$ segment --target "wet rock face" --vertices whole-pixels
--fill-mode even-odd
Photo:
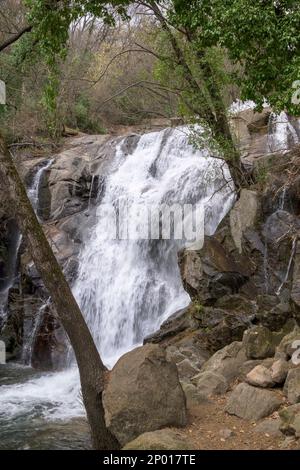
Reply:
[[[241,341],[245,330],[250,326],[258,324],[278,332],[291,317],[297,318],[300,304],[299,243],[295,244],[295,251],[286,281],[286,275],[293,248],[293,238],[299,232],[299,181],[283,195],[279,191],[279,183],[263,189],[243,189],[231,212],[223,221],[214,236],[206,236],[203,249],[196,251],[182,251],[178,257],[184,286],[192,298],[192,303],[188,309],[174,314],[164,323],[159,331],[144,341],[161,343],[165,346],[180,347],[192,339],[197,348],[211,355],[234,341]],[[94,204],[105,192],[105,181],[107,170],[119,139],[112,139],[105,136],[85,136],[69,140],[64,150],[55,156],[55,161],[41,182],[39,212],[48,238],[68,280],[72,284],[76,276],[78,264],[77,260],[85,232],[93,225],[95,215],[93,211]],[[55,364],[52,351],[60,348],[60,328],[56,329],[55,322],[49,318],[43,326],[49,345],[41,336],[38,340],[35,352],[36,364],[40,366],[43,362],[51,367]],[[256,140],[258,150],[265,152],[260,137],[266,138],[264,127],[269,115],[268,111],[258,118],[251,110],[251,117],[246,133],[251,147]],[[32,285],[31,295],[40,296],[39,289],[43,290],[42,282],[27,258],[22,260],[22,270],[31,281]],[[23,175],[29,182],[37,168],[45,162],[45,158],[39,159],[24,162]],[[181,373],[187,376],[201,363],[183,354],[181,358]],[[123,144],[123,152],[130,153],[135,147],[139,139],[138,135],[129,135]],[[18,324],[16,344],[20,347],[23,329]],[[0,277],[4,268],[4,251],[0,249]],[[277,155],[275,164],[280,163],[283,155]],[[280,296],[276,293],[283,282]],[[4,236],[0,232],[0,248]],[[151,170],[154,176],[156,169],[154,164]],[[273,157],[269,162],[272,166],[275,161]]]
[[[40,326],[37,332],[32,345],[31,364],[34,368],[41,370],[51,370],[60,368],[66,364],[67,344],[65,334],[60,325],[54,311],[50,308],[46,308],[41,319]]]
[[[292,281],[291,298],[294,303],[297,307],[299,310],[300,306],[300,245],[299,240],[297,240],[295,248],[295,253],[293,270],[292,272],[293,276]]]
[[[222,272],[217,274],[212,277],[209,282],[208,287],[209,292],[212,299],[217,299],[226,295],[237,294],[242,286],[249,280],[249,277],[237,272]]]
[[[19,238],[19,231],[15,220],[10,218],[3,217],[0,218],[0,293],[8,287],[13,280],[15,275],[16,267],[16,261],[17,263],[16,254],[17,246]]]
[[[187,438],[183,437],[177,430],[165,428],[167,429],[157,430],[159,431],[149,432],[145,433],[139,436],[135,439],[127,444],[122,450],[187,450],[192,450],[193,446],[192,445]]]
[[[107,136],[92,136],[74,139],[69,148],[55,156],[55,162],[53,163],[49,177],[49,188],[51,196],[51,205],[50,218],[56,220],[77,213],[86,209],[90,201],[95,201],[105,189],[105,175],[112,156],[116,150]]]
[[[39,182],[37,204],[35,208],[38,216],[43,224],[43,228],[57,258],[63,269],[71,285],[76,277],[78,265],[77,261],[84,232],[94,224],[94,202],[99,199],[105,190],[105,175],[112,156],[114,155],[116,142],[108,139],[108,136],[85,136],[68,140],[64,150],[50,158],[54,160],[41,175]],[[47,301],[48,295],[24,245],[19,255],[21,259],[21,282],[16,295],[9,295],[8,320],[2,334],[7,345],[8,359],[21,359],[23,343],[27,341],[27,329],[34,329],[40,306]],[[57,320],[55,311],[45,311],[32,346],[32,363],[35,368],[51,370],[61,366],[65,355],[66,342],[62,329]],[[8,221],[1,218],[0,223],[2,229],[4,221],[8,229],[0,231],[0,290],[12,275],[12,261],[16,253],[14,233],[18,233],[12,226],[13,221]],[[38,158],[25,156],[24,160],[20,159],[20,173],[28,188],[32,187],[36,174],[49,160],[50,156]]]
[[[1,330],[0,337],[1,340],[4,341],[6,348],[6,360],[19,360],[22,354],[23,336],[23,308],[22,302],[20,302],[21,297],[20,292],[17,287],[10,289],[8,296],[7,319],[3,326]]]

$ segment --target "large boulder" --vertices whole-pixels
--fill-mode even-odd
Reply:
[[[193,450],[193,447],[190,442],[177,431],[171,429],[166,428],[157,431],[144,433],[124,446],[123,450]]]
[[[282,402],[274,392],[254,387],[245,383],[240,383],[232,392],[228,400],[225,410],[230,414],[232,414],[244,419],[255,421],[265,417],[269,415],[279,408]]]
[[[246,360],[245,351],[241,342],[234,342],[220,350],[215,353],[202,367],[201,372],[213,372],[223,376],[228,384],[237,377],[238,377],[240,372],[240,368]]]
[[[296,367],[298,368],[291,369],[289,370],[284,387],[284,391],[288,399],[288,400],[291,404],[295,404],[300,402],[300,367]]]
[[[248,360],[241,365],[239,372],[239,378],[241,381],[245,381],[246,379],[247,374],[253,370],[256,366],[262,365],[267,368],[271,367],[274,361],[274,358],[266,358],[268,359],[260,360]]]
[[[186,406],[185,397],[179,381],[176,365],[172,362],[167,362],[165,351],[157,345],[147,344],[124,355],[117,363],[111,372],[109,381],[104,393],[103,401],[105,412],[106,425],[119,441],[123,445],[145,432],[157,430],[169,426],[184,426],[186,422]]]
[[[271,372],[269,369],[262,365],[258,365],[248,373],[246,377],[246,381],[251,385],[252,385],[265,388],[267,387],[271,387],[275,385],[275,383],[272,379]]]
[[[245,331],[243,339],[243,343],[246,350],[246,354],[248,359],[262,359],[273,356],[275,352],[275,347],[272,332],[267,328],[263,326],[257,326]]]
[[[202,396],[207,398],[214,395],[221,395],[225,393],[228,389],[228,383],[222,375],[215,372],[209,371],[201,372],[191,379],[192,384],[196,385],[198,391]]]

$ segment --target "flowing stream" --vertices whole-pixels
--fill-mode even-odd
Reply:
[[[196,150],[189,142],[189,130],[185,126],[137,136],[134,149],[126,150],[126,137],[118,143],[110,173],[106,180],[104,197],[98,201],[95,226],[86,236],[79,260],[79,272],[73,290],[105,363],[111,368],[122,354],[142,343],[144,337],[158,329],[162,322],[173,313],[189,304],[190,298],[183,288],[177,261],[178,250],[185,246],[186,241],[174,238],[168,239],[123,239],[102,236],[108,232],[109,220],[103,216],[103,207],[117,207],[119,202],[128,206],[128,219],[133,230],[137,230],[140,220],[136,212],[136,207],[181,204],[199,205],[205,213],[204,230],[206,234],[213,234],[220,222],[230,209],[235,199],[234,186],[227,166],[220,158],[212,158],[208,149]],[[64,442],[65,436],[62,429],[64,424],[70,442],[76,442],[77,448],[86,447],[87,443],[78,440],[78,429],[82,427],[84,412],[80,398],[78,372],[75,363],[63,372],[41,374],[23,366],[3,366],[0,372],[1,391],[0,396],[0,427],[6,448],[60,448],[58,441]],[[47,444],[37,438],[42,429],[49,437]],[[16,380],[11,383],[10,378],[17,367]],[[36,209],[39,203],[34,195],[32,202]],[[75,420],[76,424],[70,432],[69,424]],[[17,380],[17,376],[23,376],[24,380]],[[35,182],[38,188],[38,174]],[[27,344],[27,354],[31,347]],[[17,424],[19,432],[15,432]]]

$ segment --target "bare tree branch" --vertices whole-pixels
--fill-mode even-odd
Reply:
[[[180,90],[173,90],[166,87],[164,87],[154,82],[149,81],[145,80],[141,80],[139,81],[131,84],[122,89],[110,97],[105,100],[97,107],[97,112],[105,104],[119,96],[131,88],[140,86],[142,84],[148,84],[156,86],[159,88],[166,90],[177,95],[181,94],[180,93]]]
[[[17,33],[0,45],[0,52],[1,52],[17,41],[19,39],[26,33],[31,31],[32,30],[32,26],[29,26],[25,27]]]

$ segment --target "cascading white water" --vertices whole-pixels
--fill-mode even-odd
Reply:
[[[33,181],[30,187],[27,191],[27,194],[29,198],[33,208],[37,216],[38,216],[39,194],[41,182],[43,177],[45,173],[51,166],[53,162],[53,158],[43,163],[36,173],[33,179]]]
[[[0,289],[0,319],[2,319],[2,324],[6,319],[6,308],[8,295],[9,291],[13,284],[15,280],[15,269],[18,257],[19,249],[21,245],[22,239],[22,235],[16,227],[13,234],[11,234],[13,255],[11,257],[11,263],[10,276],[8,276],[6,284],[3,289]],[[44,174],[50,167],[53,162],[52,158],[51,160],[48,160],[39,168],[34,177],[31,185],[26,192],[35,211],[36,215],[38,211],[39,195],[40,185]]]
[[[173,313],[189,304],[190,298],[183,288],[176,255],[181,244],[174,240],[117,240],[105,239],[103,235],[107,230],[107,220],[103,219],[99,209],[96,225],[81,254],[79,273],[74,291],[96,343],[107,365],[112,366],[120,355],[141,343],[144,337],[158,329],[161,323]],[[139,222],[135,212],[136,205],[154,206],[180,204],[197,204],[202,203],[205,207],[205,232],[211,235],[232,205],[235,196],[233,185],[228,168],[222,160],[209,157],[209,150],[197,151],[190,145],[188,128],[184,127],[146,134],[141,136],[134,151],[126,157],[122,150],[123,142],[119,144],[116,157],[118,164],[117,168],[106,181],[106,192],[102,204],[112,205],[120,201],[128,207],[128,218],[134,230]]]
[[[287,150],[299,142],[299,139],[296,131],[290,121],[288,116],[284,111],[279,114],[271,113],[269,121],[269,130],[268,141],[269,151],[274,152],[278,151]]]
[[[112,366],[120,355],[141,343],[145,336],[155,331],[168,316],[187,305],[190,300],[182,285],[176,254],[183,244],[176,240],[119,240],[102,237],[107,229],[107,221],[101,217],[101,205],[106,204],[116,204],[120,199],[128,203],[130,224],[139,224],[130,208],[137,204],[155,205],[180,203],[202,204],[205,209],[205,232],[212,235],[222,219],[230,209],[235,199],[234,188],[228,167],[222,159],[210,157],[210,150],[196,150],[189,142],[189,130],[183,127],[146,134],[140,137],[136,146],[129,154],[123,151],[126,139],[120,142],[105,185],[105,194],[99,203],[95,228],[86,238],[80,257],[79,274],[73,290],[106,365]],[[3,386],[0,396],[0,421],[16,416],[31,415],[37,413],[48,420],[55,419],[66,419],[84,412],[78,399],[79,385],[77,368],[73,366],[68,371],[45,375],[22,384]]]

